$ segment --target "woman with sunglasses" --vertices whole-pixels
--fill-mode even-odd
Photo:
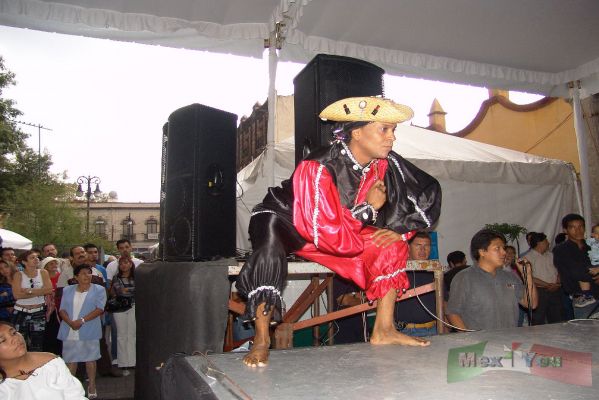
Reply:
[[[35,252],[31,251],[27,251],[20,255],[19,260],[24,267],[23,271],[16,273],[12,283],[13,296],[15,297],[16,301],[13,311],[12,322],[17,330],[24,336],[29,351],[42,351],[44,339],[44,332],[46,323],[45,306],[45,295],[54,293],[48,272],[43,269],[37,269],[40,261]]]

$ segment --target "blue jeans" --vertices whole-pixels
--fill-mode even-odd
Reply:
[[[233,325],[233,339],[237,341],[237,340],[241,340],[249,338],[255,335],[255,331],[253,327],[249,324],[243,324],[240,318],[235,318]]]
[[[569,295],[562,290],[562,301],[565,313],[564,318],[567,321],[575,318],[572,304],[572,300]]]
[[[579,307],[573,307],[574,313],[575,318],[579,319],[580,318],[588,318],[589,315],[597,305],[597,302],[594,303],[581,308]]]
[[[517,326],[520,327],[525,326],[529,326],[529,322],[528,311],[523,307],[519,305],[519,316]]]
[[[418,337],[425,337],[437,335],[437,328],[438,327],[434,326],[430,328],[404,328],[399,331],[409,336]]]

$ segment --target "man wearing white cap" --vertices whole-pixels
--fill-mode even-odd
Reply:
[[[359,97],[340,100],[327,107],[319,116],[323,119],[337,122],[334,144],[313,152],[297,166],[290,180],[284,181],[282,187],[271,188],[261,204],[254,208],[249,228],[253,251],[237,279],[237,289],[247,301],[244,319],[255,319],[256,333],[253,347],[244,359],[244,364],[255,367],[267,365],[270,342],[269,329],[271,320],[280,321],[282,310],[281,290],[287,274],[287,255],[293,253],[326,266],[365,290],[369,300],[377,300],[377,315],[371,339],[371,344],[396,344],[426,347],[429,341],[404,335],[394,328],[393,311],[398,292],[408,288],[405,266],[408,254],[407,240],[419,229],[430,227],[438,218],[441,207],[441,189],[436,180],[392,151],[397,123],[409,120],[414,114],[410,108],[379,97]]]
[[[50,257],[56,258],[58,265],[58,272],[61,272],[63,269],[71,267],[68,259],[58,257],[58,251],[55,244],[51,243],[45,243],[41,249],[43,258]]]

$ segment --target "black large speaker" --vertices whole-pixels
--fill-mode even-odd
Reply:
[[[228,277],[228,266],[237,264],[235,260],[229,259],[204,262],[162,262],[146,263],[135,271],[137,284],[136,295],[136,325],[137,329],[135,387],[135,398],[146,400],[161,400],[161,364],[167,361],[173,354],[182,353],[189,355],[196,351],[207,353],[222,352],[227,322],[230,283]]]
[[[200,261],[235,255],[236,203],[235,191],[236,179],[236,115],[199,104],[193,104],[177,110],[169,116],[166,179],[166,194],[164,202],[164,259],[168,261]]]
[[[343,98],[362,96],[376,96],[384,94],[383,85],[383,76],[385,71],[376,65],[357,59],[347,57],[319,54],[294,78],[295,146],[295,161],[297,165],[309,152],[314,150],[318,147],[328,145],[332,138],[332,124],[323,122],[318,118],[318,114],[328,105]]]

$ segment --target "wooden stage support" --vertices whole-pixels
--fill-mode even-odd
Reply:
[[[320,315],[319,299],[323,292],[327,289],[327,310],[333,310],[332,280],[334,273],[327,268],[319,264],[311,262],[289,262],[288,277],[291,279],[310,276],[311,280],[307,287],[294,303],[283,316],[283,322],[276,327],[274,348],[284,349],[293,347],[293,332],[310,327],[314,328],[314,337],[319,338],[319,326],[337,319],[368,311],[376,308],[376,301],[371,304],[367,303]],[[418,295],[434,291],[436,295],[436,315],[443,319],[444,314],[443,305],[443,272],[441,264],[436,260],[417,261],[409,260],[406,266],[406,271],[428,271],[434,273],[434,282],[414,289],[409,289],[396,301],[402,301]],[[229,299],[229,310],[237,314],[242,314],[246,306],[241,302]],[[225,350],[231,350],[235,345],[232,340],[232,335],[229,327],[225,340]],[[298,320],[312,305],[315,317],[302,321]],[[243,263],[229,267],[229,276],[237,276]],[[334,331],[329,325],[328,334],[328,343],[334,344]],[[437,320],[437,332],[441,334],[447,332],[442,322]]]

